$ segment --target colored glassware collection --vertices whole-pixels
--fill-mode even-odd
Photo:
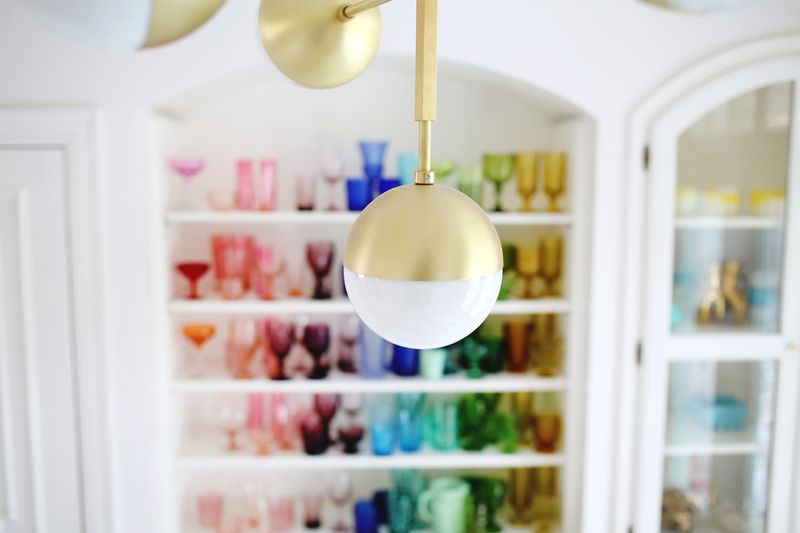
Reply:
[[[250,531],[289,532],[304,528],[308,530],[352,531],[356,533],[376,533],[383,531],[406,533],[423,529],[436,533],[496,533],[502,531],[501,519],[516,525],[537,524],[547,530],[547,525],[560,517],[560,506],[558,473],[555,468],[511,469],[506,474],[430,476],[418,470],[400,469],[390,471],[390,486],[375,489],[357,486],[349,472],[340,471],[327,475],[317,475],[304,486],[317,487],[297,494],[290,491],[269,491],[262,482],[244,481],[238,486],[227,485],[225,491],[213,485],[188,495],[192,498],[192,521],[204,531],[239,533]]]
[[[227,337],[223,340],[224,358],[205,355],[207,342],[219,331],[216,324],[204,322],[189,322],[182,326],[183,334],[189,342],[191,350],[186,357],[186,373],[195,376],[219,373],[220,362],[227,373],[235,379],[327,379],[332,373],[358,375],[365,379],[384,379],[391,376],[431,379],[446,379],[450,376],[463,375],[471,379],[479,379],[488,374],[533,372],[546,378],[561,373],[564,345],[559,316],[555,314],[540,314],[525,318],[515,318],[504,321],[491,318],[465,339],[446,348],[418,350],[391,344],[373,332],[355,316],[342,317],[338,321],[330,322],[302,317],[294,320],[275,317],[260,319],[241,318],[230,320],[226,323]]]
[[[534,449],[539,453],[555,453],[559,447],[561,436],[561,401],[559,393],[472,393],[460,395],[409,393],[371,395],[365,398],[357,394],[332,394],[296,395],[251,393],[244,397],[227,398],[219,407],[219,422],[222,432],[221,447],[229,452],[262,455],[299,451],[312,456],[328,453],[390,455],[397,453],[411,453],[461,450],[478,451],[494,447],[502,453],[515,453],[520,446]]]

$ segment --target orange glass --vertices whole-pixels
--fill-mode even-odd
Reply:
[[[528,365],[529,322],[525,320],[511,320],[505,324],[505,334],[508,346],[508,371],[515,373],[523,373],[527,371]]]
[[[191,323],[183,325],[183,334],[195,346],[195,352],[190,359],[190,366],[193,370],[193,374],[200,375],[204,374],[204,362],[202,359],[202,350],[206,342],[216,334],[216,326],[208,323]]]
[[[552,453],[556,451],[557,446],[561,433],[561,418],[560,414],[544,413],[538,413],[534,415],[534,425],[535,447],[537,452],[544,453]]]

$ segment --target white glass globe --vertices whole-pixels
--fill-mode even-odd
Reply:
[[[486,319],[498,297],[502,278],[502,270],[490,275],[469,279],[450,281],[402,281],[377,278],[355,273],[345,267],[344,276],[347,293],[356,312],[366,325],[377,334],[394,344],[417,349],[439,348],[461,340],[472,332]]]

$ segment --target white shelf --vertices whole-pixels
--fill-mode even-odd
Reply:
[[[768,451],[767,443],[758,440],[751,427],[736,431],[713,431],[689,422],[682,424],[674,418],[668,421],[670,422],[667,433],[668,439],[664,451],[665,456],[721,456],[752,455]]]
[[[783,219],[778,217],[740,216],[690,216],[676,218],[675,224],[676,228],[683,229],[762,229],[779,228],[783,226]]]
[[[313,380],[299,379],[280,381],[262,379],[237,380],[222,376],[210,378],[179,378],[171,385],[174,391],[182,393],[246,393],[253,392],[276,393],[330,393],[341,392],[384,393],[388,394],[407,392],[442,393],[497,392],[535,391],[562,391],[566,389],[566,381],[561,377],[545,378],[530,374],[506,374],[488,375],[478,379],[470,379],[463,375],[447,376],[441,379],[431,380],[417,377],[405,378],[393,376],[370,380],[350,375],[335,373],[322,380]]]
[[[669,445],[665,447],[665,455],[669,457],[686,456],[725,456],[754,455],[768,450],[764,445],[754,442],[719,442],[717,443],[675,445]]]
[[[296,299],[276,300],[261,300],[253,298],[246,298],[238,300],[208,299],[195,300],[177,299],[171,301],[169,307],[172,314],[233,315],[280,315],[303,314],[334,315],[350,314],[354,312],[350,301],[345,299],[319,300]],[[513,300],[497,301],[491,313],[495,315],[517,315],[551,313],[563,314],[569,312],[570,307],[569,302],[563,299],[539,299],[535,300]]]
[[[561,530],[558,522],[535,520],[531,524],[524,526],[518,526],[505,523],[501,517],[498,521],[503,529],[498,533],[531,533],[531,531],[539,531],[539,529],[535,529],[537,524],[547,524],[548,529],[541,530],[553,533],[560,533]],[[313,529],[308,529],[300,525],[290,530],[290,533],[334,533],[334,531],[325,527]],[[207,528],[198,526],[196,527],[185,527],[181,530],[185,533],[208,533],[211,531]],[[379,528],[379,533],[389,533],[389,526],[384,525]],[[415,533],[431,533],[431,530],[414,530]]]
[[[165,219],[168,224],[272,224],[280,225],[313,224],[329,224],[352,225],[358,216],[357,212],[341,211],[279,211],[269,212],[247,211],[172,210],[168,212]],[[514,212],[495,213],[489,212],[489,218],[497,226],[566,226],[572,224],[572,216],[568,213],[536,212],[532,213]]]
[[[520,450],[512,454],[505,454],[494,451],[466,452],[461,450],[450,452],[423,452],[412,454],[396,453],[386,456],[379,456],[364,454],[348,455],[330,452],[319,456],[311,456],[298,453],[261,456],[245,455],[182,455],[176,458],[175,464],[178,469],[189,470],[344,470],[413,468],[432,469],[496,469],[538,467],[556,467],[564,465],[564,457],[561,453],[543,454]]]

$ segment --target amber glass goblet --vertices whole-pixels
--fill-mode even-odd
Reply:
[[[559,286],[561,281],[563,262],[563,245],[561,236],[548,236],[541,239],[541,274],[547,284],[545,293],[554,296],[558,296],[561,291]]]
[[[275,354],[279,362],[279,368],[275,380],[286,380],[288,377],[285,372],[285,360],[289,354],[295,342],[295,327],[293,323],[277,319],[273,319],[268,322],[266,327],[269,337],[269,343],[273,353]]]
[[[199,376],[205,374],[205,366],[202,357],[202,350],[205,344],[216,332],[216,326],[208,323],[192,323],[184,325],[182,330],[184,335],[195,347],[195,352],[191,360],[189,365],[192,370],[192,374]]]
[[[516,163],[517,189],[523,201],[521,211],[525,212],[529,212],[533,211],[531,200],[537,189],[537,179],[539,171],[539,164],[540,160],[539,155],[535,152],[523,152],[516,155]]]
[[[517,246],[517,272],[524,282],[523,298],[536,298],[541,296],[543,291],[541,273],[542,275],[542,255],[540,246],[536,245]]]
[[[534,469],[530,468],[514,468],[510,472],[508,499],[509,506],[511,510],[510,523],[517,525],[526,525],[531,523],[533,519],[532,509],[533,511],[534,480]]]
[[[485,154],[483,157],[483,172],[484,178],[493,183],[495,188],[495,206],[494,211],[502,212],[501,195],[503,185],[512,178],[514,167],[514,156],[510,154]]]
[[[544,191],[547,195],[549,200],[549,211],[554,212],[559,211],[558,202],[559,198],[565,191],[566,183],[567,161],[566,153],[546,153],[544,159]]]
[[[199,279],[207,273],[210,268],[210,264],[206,262],[181,262],[176,265],[177,270],[186,278],[189,283],[190,289],[187,297],[190,299],[196,299],[200,298],[197,286]]]
[[[555,375],[560,371],[562,352],[563,340],[559,334],[557,325],[558,321],[557,315],[553,314],[538,314],[533,317],[534,326],[533,331],[532,361],[534,370],[538,375],[545,376],[551,376]]]

